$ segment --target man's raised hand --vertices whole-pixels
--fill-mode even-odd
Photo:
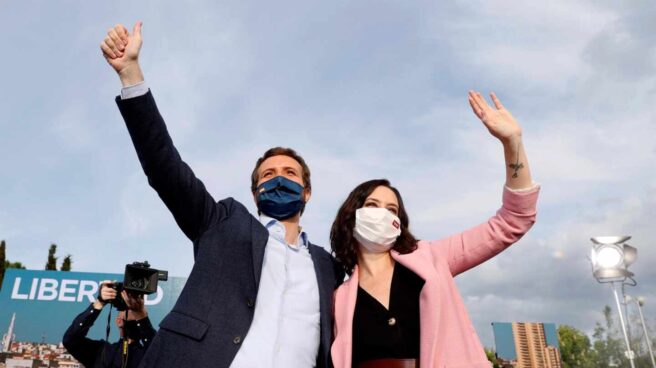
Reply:
[[[109,64],[118,74],[124,86],[133,85],[143,81],[143,77],[138,60],[140,50],[142,45],[141,22],[137,22],[134,27],[131,34],[123,25],[119,24],[108,30],[107,35],[100,45],[103,55]]]

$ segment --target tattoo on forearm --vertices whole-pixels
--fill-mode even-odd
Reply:
[[[524,167],[523,163],[522,163],[516,162],[518,163],[513,163],[508,166],[512,169],[514,169],[514,174],[513,172],[512,178],[517,178],[518,176],[518,171]]]
[[[514,170],[514,172],[512,176],[512,178],[517,178],[518,176],[518,171],[524,167],[523,163],[519,162],[519,146],[518,149],[518,154],[517,161],[514,163],[509,164],[509,167]]]

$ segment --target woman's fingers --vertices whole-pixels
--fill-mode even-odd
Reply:
[[[472,109],[475,114],[479,119],[482,118],[482,112],[472,97],[470,96],[468,99],[470,105]]]
[[[500,110],[504,108],[500,101],[497,97],[493,91],[492,93],[490,93],[491,98],[496,108]]]
[[[483,99],[482,101],[480,94],[474,91],[469,91],[469,101],[472,108],[479,119],[483,119],[485,117],[486,113],[489,108]]]
[[[485,111],[490,110],[491,108],[488,104],[483,95],[479,92],[475,92],[476,99],[479,104],[480,105],[482,110]]]

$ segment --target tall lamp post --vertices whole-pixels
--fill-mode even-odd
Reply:
[[[592,244],[591,259],[593,275],[598,282],[603,283],[610,283],[612,288],[615,299],[626,346],[627,350],[625,354],[629,361],[632,368],[635,368],[634,357],[634,353],[631,349],[626,327],[617,290],[617,284],[623,285],[627,278],[632,279],[633,274],[628,270],[628,266],[634,262],[637,256],[637,249],[629,245],[624,243],[630,239],[630,236],[600,236],[591,238]]]
[[[644,298],[640,297],[636,298],[631,297],[630,295],[625,295],[625,303],[635,302],[638,308],[640,318],[643,329],[643,332],[650,356],[652,367],[656,368],[656,361],[653,353],[651,340],[648,334],[647,328],[645,323],[644,316],[642,311],[642,307],[644,304]]]

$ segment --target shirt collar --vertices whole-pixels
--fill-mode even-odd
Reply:
[[[262,213],[259,216],[259,220],[262,225],[268,230],[275,226],[281,226],[283,233],[282,238],[282,242],[285,243],[285,233],[286,229],[284,225],[279,221]],[[309,242],[308,237],[306,232],[301,229],[303,228],[299,226],[300,230],[299,239],[295,245],[299,245],[303,247],[308,248],[309,246]]]

